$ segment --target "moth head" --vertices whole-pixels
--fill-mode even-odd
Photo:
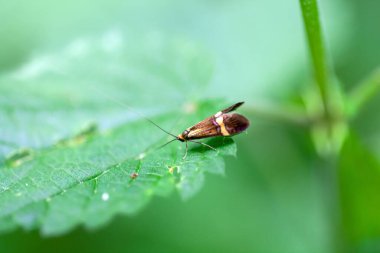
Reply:
[[[184,130],[181,134],[177,136],[177,139],[183,142],[184,141],[187,139],[189,132],[189,130]]]
[[[184,136],[182,135],[184,134],[180,134],[177,136],[177,140],[180,140],[178,141],[184,142],[185,140]]]

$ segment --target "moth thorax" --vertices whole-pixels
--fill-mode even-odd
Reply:
[[[187,138],[190,131],[187,129],[183,131],[182,134],[181,134],[184,139],[186,139]]]

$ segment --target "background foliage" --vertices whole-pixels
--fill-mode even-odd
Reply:
[[[121,34],[136,47],[131,50],[137,56],[161,57],[163,48],[150,45],[150,51],[141,52],[141,48],[146,48],[141,41],[164,41],[164,45],[174,40],[186,45],[200,44],[198,52],[212,61],[213,69],[207,88],[202,90],[200,98],[223,97],[229,101],[246,100],[245,112],[253,123],[247,135],[236,136],[238,158],[226,158],[226,177],[208,175],[204,186],[199,194],[184,203],[175,193],[166,198],[154,197],[149,205],[135,216],[118,216],[103,228],[93,231],[81,228],[60,237],[44,238],[37,231],[27,232],[19,230],[1,235],[0,250],[7,252],[40,250],[44,252],[76,250],[80,244],[82,252],[125,251],[143,252],[152,251],[210,252],[209,250],[227,252],[377,252],[379,248],[380,219],[378,213],[380,140],[378,130],[380,119],[377,112],[380,99],[376,92],[379,82],[378,73],[380,36],[376,31],[379,20],[377,13],[380,4],[375,1],[319,1],[324,40],[333,74],[329,84],[340,85],[340,89],[332,90],[334,104],[346,117],[343,126],[336,123],[335,148],[326,148],[326,137],[316,123],[305,121],[318,110],[318,93],[314,88],[311,64],[299,1],[153,1],[83,1],[59,2],[39,1],[5,1],[1,2],[0,53],[1,90],[7,91],[9,77],[27,63],[46,55],[55,55],[76,42],[104,38],[111,34]],[[22,98],[29,94],[49,94],[46,89],[36,90],[19,90],[11,86],[13,93],[1,92],[1,100]],[[174,86],[172,92],[161,94],[162,107],[174,100],[165,100],[165,96],[175,97],[179,91],[186,99],[193,100],[195,94]],[[89,108],[99,113],[108,104],[105,98],[97,103],[89,103]],[[80,68],[69,65],[77,75],[90,75],[91,66]],[[7,122],[3,117],[0,122],[3,137]],[[151,106],[155,101],[141,95],[141,99]],[[103,76],[100,80],[116,83],[111,76]],[[115,110],[112,118],[116,120],[124,109]],[[161,69],[155,74],[159,77],[167,77],[167,73]],[[175,54],[165,58],[169,63],[176,60]],[[141,107],[149,114],[151,108],[142,103]]]

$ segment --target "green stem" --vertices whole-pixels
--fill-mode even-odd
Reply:
[[[330,121],[331,117],[330,105],[329,100],[331,99],[329,96],[329,89],[328,85],[329,79],[329,70],[326,58],[325,49],[323,41],[317,3],[317,0],[300,0],[301,9],[302,9],[303,18],[307,36],[309,48],[312,60],[314,74],[316,83],[318,87],[323,105],[324,115],[327,121]]]
[[[348,97],[348,109],[347,107],[348,112],[347,113],[350,118],[354,118],[360,111],[365,104],[379,92],[380,88],[380,68],[379,68],[371,75],[351,92]]]
[[[337,112],[340,112],[340,108],[336,108],[336,105],[332,103],[337,98],[336,93],[330,94],[337,91],[334,87],[330,87],[332,79],[331,76],[332,72],[328,65],[319,17],[317,0],[299,0],[301,7],[308,43],[316,85],[318,86],[323,108],[323,115],[325,126],[324,132],[326,133],[326,144],[331,153],[331,146],[341,146],[336,144],[342,139],[341,135],[342,131],[336,131],[340,124],[337,123]],[[328,206],[329,211],[331,214],[330,221],[332,225],[332,234],[334,239],[334,246],[336,252],[341,250],[343,242],[341,222],[341,213],[339,201],[339,188],[338,181],[335,175],[336,171],[331,169],[335,167],[337,157],[333,152],[334,156],[329,156],[325,162],[326,168],[320,172],[323,176],[321,179],[324,188],[329,190],[325,200]]]

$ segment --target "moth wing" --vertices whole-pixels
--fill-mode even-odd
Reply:
[[[225,114],[235,110],[239,107],[245,103],[243,102],[239,102],[235,104],[234,104],[231,106],[221,111],[224,115]]]
[[[238,134],[242,132],[248,128],[250,124],[249,120],[243,116],[239,114],[235,113],[231,114],[227,114],[223,115],[223,122],[226,129],[230,135],[233,135]]]
[[[188,129],[189,133],[188,134],[188,138],[191,139],[198,139],[216,136],[220,135],[217,130],[217,126],[213,124],[213,117],[210,117],[200,122]]]
[[[188,129],[187,139],[198,139],[217,136],[225,135],[225,136],[237,134],[245,130],[249,125],[249,121],[243,116],[239,114],[226,114],[235,110],[245,102],[239,102],[235,104],[200,122]],[[217,122],[220,117],[223,117],[223,122]],[[224,128],[228,131],[223,134],[221,128]]]

